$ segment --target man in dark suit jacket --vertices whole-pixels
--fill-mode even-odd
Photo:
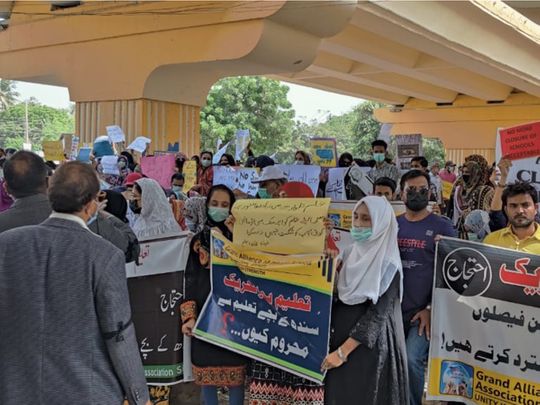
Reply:
[[[46,194],[47,190],[47,167],[41,157],[29,151],[19,151],[4,163],[4,175],[5,181],[4,185],[8,193],[16,199],[11,207],[0,214],[0,233],[15,228],[28,225],[35,225],[39,224],[49,217],[52,211]]]
[[[61,165],[52,178],[49,190],[49,198],[53,211],[49,219],[40,225],[23,227],[0,233],[0,329],[1,333],[0,356],[2,366],[0,370],[0,404],[14,403],[44,405],[54,404],[107,405],[121,405],[125,396],[131,405],[150,405],[146,382],[131,316],[125,271],[124,257],[121,251],[108,242],[88,230],[86,223],[97,214],[99,183],[97,177],[91,166],[76,161]]]

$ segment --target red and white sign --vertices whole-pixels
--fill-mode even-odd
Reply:
[[[499,130],[502,155],[503,156],[511,160],[516,160],[540,156],[540,122],[535,122]]]

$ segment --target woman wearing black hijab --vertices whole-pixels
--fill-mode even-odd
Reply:
[[[228,227],[224,224],[231,213],[232,207],[236,200],[233,192],[225,185],[216,185],[211,188],[206,199],[206,214],[207,220],[206,225],[210,228],[218,228],[226,238],[232,241],[232,234]]]
[[[204,229],[193,237],[190,246],[190,252],[185,272],[185,292],[184,301],[181,306],[182,328],[183,333],[191,336],[197,319],[211,291],[210,230],[213,227],[219,228],[227,238],[232,239],[232,234],[224,224],[226,213],[228,218],[234,200],[234,195],[225,185],[213,186],[208,195],[207,204],[208,221]],[[229,387],[229,405],[242,405],[244,401],[244,387],[247,359],[235,353],[198,339],[192,339],[191,352],[195,383],[200,386],[205,404],[217,404],[217,387]]]
[[[127,211],[127,202],[121,193],[111,190],[104,190],[106,201],[107,199],[107,204],[105,210],[126,224],[128,221],[126,217]]]
[[[131,153],[127,151],[124,151],[119,154],[123,156],[127,159],[128,163],[128,167],[131,173],[135,171],[136,164],[133,157]]]

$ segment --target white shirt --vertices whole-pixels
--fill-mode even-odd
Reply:
[[[85,229],[91,232],[87,225],[82,218],[72,214],[71,214],[52,212],[49,218],[54,218],[67,220],[78,223],[81,226]]]

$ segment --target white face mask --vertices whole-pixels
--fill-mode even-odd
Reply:
[[[202,159],[201,162],[202,166],[205,167],[209,167],[211,164],[212,163],[210,159]]]

